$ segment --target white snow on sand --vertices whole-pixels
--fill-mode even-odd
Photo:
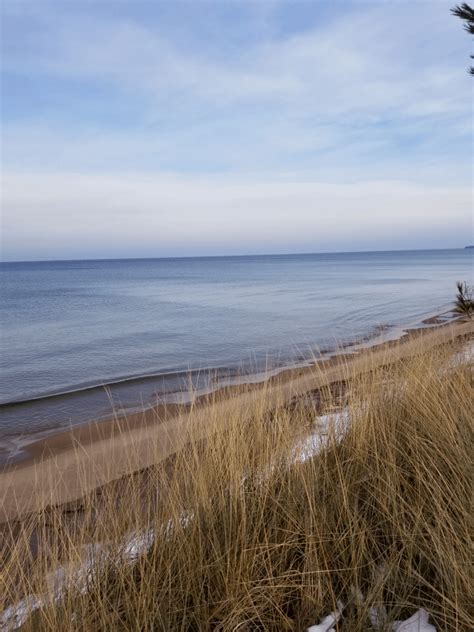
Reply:
[[[435,627],[429,623],[429,614],[423,609],[419,609],[415,614],[403,621],[396,621],[388,624],[393,632],[437,632]],[[306,632],[336,632],[334,626],[341,617],[344,606],[338,602],[338,609],[334,612],[324,618],[319,624],[308,627]],[[389,629],[387,625],[383,625],[377,613],[374,617],[375,610],[372,608],[369,616],[372,624],[371,628],[374,632]],[[375,621],[379,621],[377,624]]]
[[[125,539],[122,546],[119,551],[120,558],[126,561],[126,563],[132,563],[151,548],[155,539],[155,533],[154,529],[148,529],[147,531],[140,533],[130,533]]]
[[[95,571],[100,565],[108,560],[113,559],[102,544],[91,544],[83,547],[82,560],[75,564],[60,567],[47,575],[45,583],[45,592],[38,595],[28,595],[17,603],[6,608],[0,616],[0,632],[8,632],[20,628],[35,611],[48,604],[59,602],[69,588],[84,594]],[[153,529],[140,534],[134,533],[127,536],[118,552],[118,558],[121,563],[132,563],[141,555],[150,549],[154,541],[154,534]]]
[[[338,411],[316,416],[314,430],[309,434],[296,442],[291,455],[291,461],[296,463],[305,461],[312,458],[326,446],[330,437],[333,436],[337,439],[341,438],[350,422],[350,412],[347,407]]]
[[[307,632],[335,632],[335,628],[334,626],[340,618],[344,607],[342,603],[338,602],[338,608],[333,612],[324,618],[319,624],[311,626],[307,629]]]
[[[474,360],[474,340],[472,340],[465,344],[463,348],[453,356],[450,366],[456,366],[460,364],[471,364]]]
[[[413,615],[404,621],[397,621],[392,624],[392,630],[395,632],[436,632],[436,628],[429,623],[429,615],[424,609],[420,609]]]

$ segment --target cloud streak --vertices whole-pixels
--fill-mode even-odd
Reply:
[[[11,211],[5,219],[3,227],[3,258],[16,260],[21,252],[28,252],[30,259],[47,258],[53,241],[57,257],[72,258],[94,253],[98,256],[173,256],[187,243],[187,254],[232,254],[262,252],[327,251],[349,250],[355,244],[361,249],[377,246],[381,249],[393,249],[417,245],[460,246],[458,233],[465,235],[471,224],[469,188],[437,187],[427,190],[424,186],[390,181],[362,182],[344,185],[285,180],[244,180],[232,178],[204,178],[167,174],[148,176],[138,173],[90,175],[70,173],[38,175],[12,172],[4,174],[4,203]],[[454,229],[446,229],[447,211]]]

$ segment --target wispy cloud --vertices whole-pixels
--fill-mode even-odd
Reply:
[[[249,102],[290,105],[327,116],[349,113],[379,113],[382,107],[398,116],[434,114],[441,112],[466,112],[467,87],[463,87],[463,76],[455,71],[465,52],[458,25],[450,18],[447,3],[415,4],[383,3],[361,6],[362,10],[327,24],[323,21],[302,29],[299,33],[284,34],[275,39],[255,40],[242,49],[230,48],[224,56],[202,41],[187,50],[181,50],[174,40],[173,33],[162,32],[159,20],[152,24],[121,18],[50,13],[40,11],[30,45],[5,51],[4,66],[6,71],[29,74],[33,71],[69,80],[98,80],[117,84],[123,91],[141,89],[152,97],[151,104],[159,106],[160,99],[184,94],[215,106]],[[222,28],[232,28],[231,24],[223,23]]]

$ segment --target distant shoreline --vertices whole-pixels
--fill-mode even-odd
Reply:
[[[474,248],[474,246],[459,246],[451,248],[435,248],[368,250],[344,251],[339,250],[329,251],[319,251],[258,253],[218,254],[174,255],[163,256],[133,257],[126,256],[120,257],[83,258],[63,259],[36,259],[26,260],[18,259],[0,260],[0,265],[17,264],[54,263],[91,262],[119,261],[123,262],[130,261],[152,261],[159,260],[168,261],[196,259],[219,259],[265,257],[284,257],[324,255],[336,255],[359,254],[364,255],[368,254],[421,252],[454,251]]]

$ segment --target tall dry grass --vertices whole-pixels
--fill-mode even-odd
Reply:
[[[438,630],[469,630],[473,627],[471,557],[472,378],[468,365],[452,362],[452,347],[350,377],[336,389],[329,388],[268,412],[265,388],[258,402],[234,405],[225,421],[217,417],[210,405],[207,423],[214,429],[207,440],[195,439],[191,411],[187,447],[163,463],[115,483],[83,499],[80,505],[72,508],[50,507],[4,530],[2,594],[5,607],[20,602],[20,608],[7,611],[3,628],[11,628],[16,618],[24,630],[40,631],[161,630],[303,630],[343,603],[345,607],[338,630],[389,630],[389,621],[406,617],[423,606]],[[319,413],[344,406],[351,420],[333,416],[334,425],[321,429],[314,421]],[[304,438],[322,430],[317,452]]]

